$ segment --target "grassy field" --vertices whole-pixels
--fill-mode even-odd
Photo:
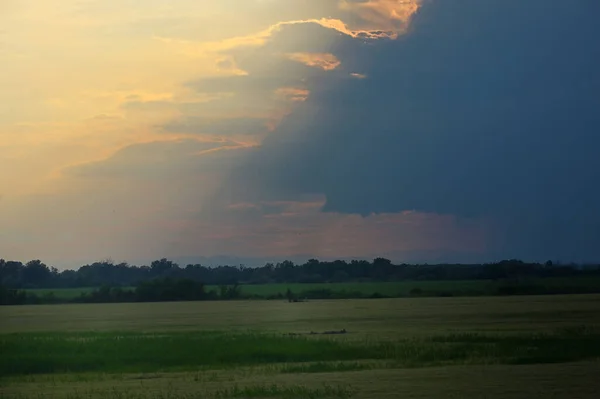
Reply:
[[[376,293],[389,297],[408,296],[413,288],[418,288],[424,291],[455,291],[459,290],[470,291],[483,291],[489,288],[492,283],[485,281],[423,281],[419,282],[404,281],[398,282],[352,283],[312,283],[308,284],[290,283],[241,285],[243,294],[261,296],[265,297],[285,294],[288,288],[296,293],[314,290],[330,290],[334,292],[359,292],[366,296]],[[90,293],[95,288],[74,288],[56,289],[50,288],[48,289],[28,289],[27,291],[42,296],[50,293],[54,294],[57,298],[72,299],[84,294]],[[216,291],[219,287],[210,285],[205,288],[209,291]]]
[[[334,292],[359,292],[366,296],[378,293],[385,296],[394,297],[408,296],[411,290],[415,288],[419,288],[424,291],[433,290],[439,291],[448,290],[452,290],[456,291],[461,290],[468,291],[483,290],[488,286],[489,282],[485,281],[473,281],[424,281],[416,282],[412,281],[360,283],[320,283],[302,284],[298,283],[294,284],[272,284],[246,285],[242,286],[242,292],[252,295],[267,296],[280,294],[284,295],[288,288],[295,293],[299,293],[314,290],[330,290]]]
[[[282,301],[257,301],[16,306],[0,307],[0,397],[15,398],[298,398],[595,398],[600,387],[597,378],[600,366],[600,295],[575,295],[569,296],[458,298],[425,298],[313,301],[302,303],[289,303]],[[320,334],[344,329],[346,334]]]
[[[329,290],[335,293],[360,293],[366,297],[374,294],[378,294],[388,297],[405,297],[413,295],[416,290],[424,294],[432,293],[434,297],[441,293],[450,293],[456,296],[471,295],[492,295],[503,282],[480,280],[469,280],[467,281],[413,281],[358,283],[315,283],[307,284],[293,283],[245,285],[241,286],[242,293],[251,296],[270,297],[278,295],[284,296],[288,288],[297,294],[310,291]],[[583,291],[588,291],[600,288],[600,278],[594,277],[567,277],[563,278],[556,278],[534,279],[529,282],[539,284],[549,289],[569,287],[577,288]],[[31,289],[26,291],[42,296],[51,293],[58,298],[69,300],[84,294],[89,294],[95,288],[68,288],[64,289]],[[210,291],[217,291],[219,287],[210,285],[205,288]]]
[[[28,289],[25,291],[41,296],[52,294],[58,298],[69,300],[79,297],[82,294],[89,294],[97,288],[87,287],[83,288],[52,288],[32,289]]]

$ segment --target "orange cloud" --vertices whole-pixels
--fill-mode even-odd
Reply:
[[[274,91],[276,96],[287,101],[297,102],[301,102],[305,101],[308,97],[311,92],[307,89],[295,87],[283,87]]]
[[[201,241],[206,253],[218,254],[225,251],[234,252],[238,255],[286,257],[302,254],[309,254],[319,257],[366,257],[397,253],[449,251],[468,253],[479,253],[485,250],[487,237],[485,228],[480,221],[459,222],[452,215],[438,215],[411,211],[392,214],[382,214],[365,216],[320,212],[327,198],[316,195],[294,201],[272,201],[252,203],[237,203],[227,206],[224,214],[216,213],[216,217],[210,221],[191,222],[183,236],[191,238],[188,244],[181,241],[182,249],[195,248]]]
[[[405,31],[411,18],[418,10],[420,6],[421,0],[369,0],[365,2],[350,2],[346,0],[341,0],[340,5],[340,9],[351,12],[359,16],[366,23],[366,29],[370,29],[374,30],[379,29],[392,32],[394,37]]]
[[[296,61],[308,66],[313,67],[320,68],[326,71],[335,70],[341,63],[338,58],[334,55],[330,53],[291,53],[286,55],[290,60]]]
[[[178,46],[181,53],[191,57],[203,57],[211,53],[221,53],[243,47],[256,47],[264,45],[274,34],[287,25],[316,24],[354,38],[371,39],[389,38],[393,39],[397,38],[399,33],[404,30],[404,26],[418,8],[418,3],[414,2],[396,4],[397,8],[391,7],[392,3],[398,2],[388,1],[371,1],[367,3],[341,3],[339,8],[358,14],[362,19],[371,22],[368,27],[357,29],[350,28],[346,23],[339,19],[329,18],[298,20],[279,22],[259,32],[244,36],[233,37],[218,41],[200,43],[192,41],[155,36],[154,39],[167,44]],[[402,30],[394,25],[399,21],[403,23]]]
[[[244,76],[248,75],[248,73],[240,68],[238,66],[234,57],[229,54],[218,58],[216,62],[219,72],[224,72],[229,75]]]

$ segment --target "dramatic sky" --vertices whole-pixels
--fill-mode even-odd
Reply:
[[[249,259],[388,257],[396,261],[490,261],[512,257],[530,260],[600,261],[600,23],[600,0],[0,0],[0,258],[24,260],[39,259],[63,268],[106,258],[134,262],[162,257],[232,256]]]

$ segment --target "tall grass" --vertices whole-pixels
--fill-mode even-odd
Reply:
[[[197,333],[141,334],[128,333],[30,334],[13,334],[0,336],[0,375],[43,373],[82,372],[146,372],[172,370],[187,370],[202,366],[227,367],[255,364],[363,359],[371,356],[373,352],[369,346],[351,345],[340,341],[248,333],[235,334],[201,332]]]
[[[104,388],[100,389],[90,388],[80,390],[76,389],[59,397],[67,399],[87,399],[91,398],[102,399],[252,399],[256,398],[275,399],[347,399],[354,396],[355,391],[347,386],[325,384],[319,387],[309,387],[301,385],[257,384],[235,386],[213,390],[204,390],[196,392],[181,392],[173,385],[169,389],[156,391],[148,389],[139,390],[118,388]],[[15,399],[47,399],[55,396],[47,393],[40,393],[33,396],[29,394],[25,395],[17,394],[9,396]],[[4,397],[0,392],[0,398]]]
[[[487,364],[492,363],[548,363],[600,358],[600,333],[594,330],[579,329],[559,331],[551,334],[489,335],[478,334],[446,335],[427,338],[404,339],[391,342],[375,342],[250,333],[188,333],[144,334],[122,333],[13,334],[0,336],[0,375],[15,375],[78,372],[143,372],[176,371],[287,363],[289,368],[294,364],[313,362],[321,366],[299,366],[298,371],[310,372],[329,371],[343,371],[344,365],[324,366],[325,362],[330,362],[385,359],[392,361],[399,367],[417,367],[442,364],[467,363]],[[349,370],[359,366],[348,366]]]
[[[236,386],[217,391],[215,397],[219,399],[238,398],[248,399],[253,398],[309,399],[328,398],[335,398],[344,399],[349,398],[353,395],[353,391],[346,386],[337,386],[325,385],[321,388],[310,388],[303,386],[281,386],[274,384],[269,385],[260,385],[241,387]]]
[[[351,362],[344,362],[337,361],[333,362],[314,362],[302,364],[287,364],[279,368],[279,372],[287,374],[304,373],[315,373],[336,372],[357,371],[375,368],[375,365],[357,361]],[[379,365],[380,367],[386,365]]]

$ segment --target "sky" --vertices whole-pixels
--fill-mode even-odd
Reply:
[[[0,0],[0,258],[22,260],[39,259],[63,269],[103,259],[140,263],[163,257],[193,259],[227,256],[245,263],[262,260],[390,257],[395,262],[485,262],[511,258],[585,262],[600,261],[600,29],[598,0],[233,0]]]

